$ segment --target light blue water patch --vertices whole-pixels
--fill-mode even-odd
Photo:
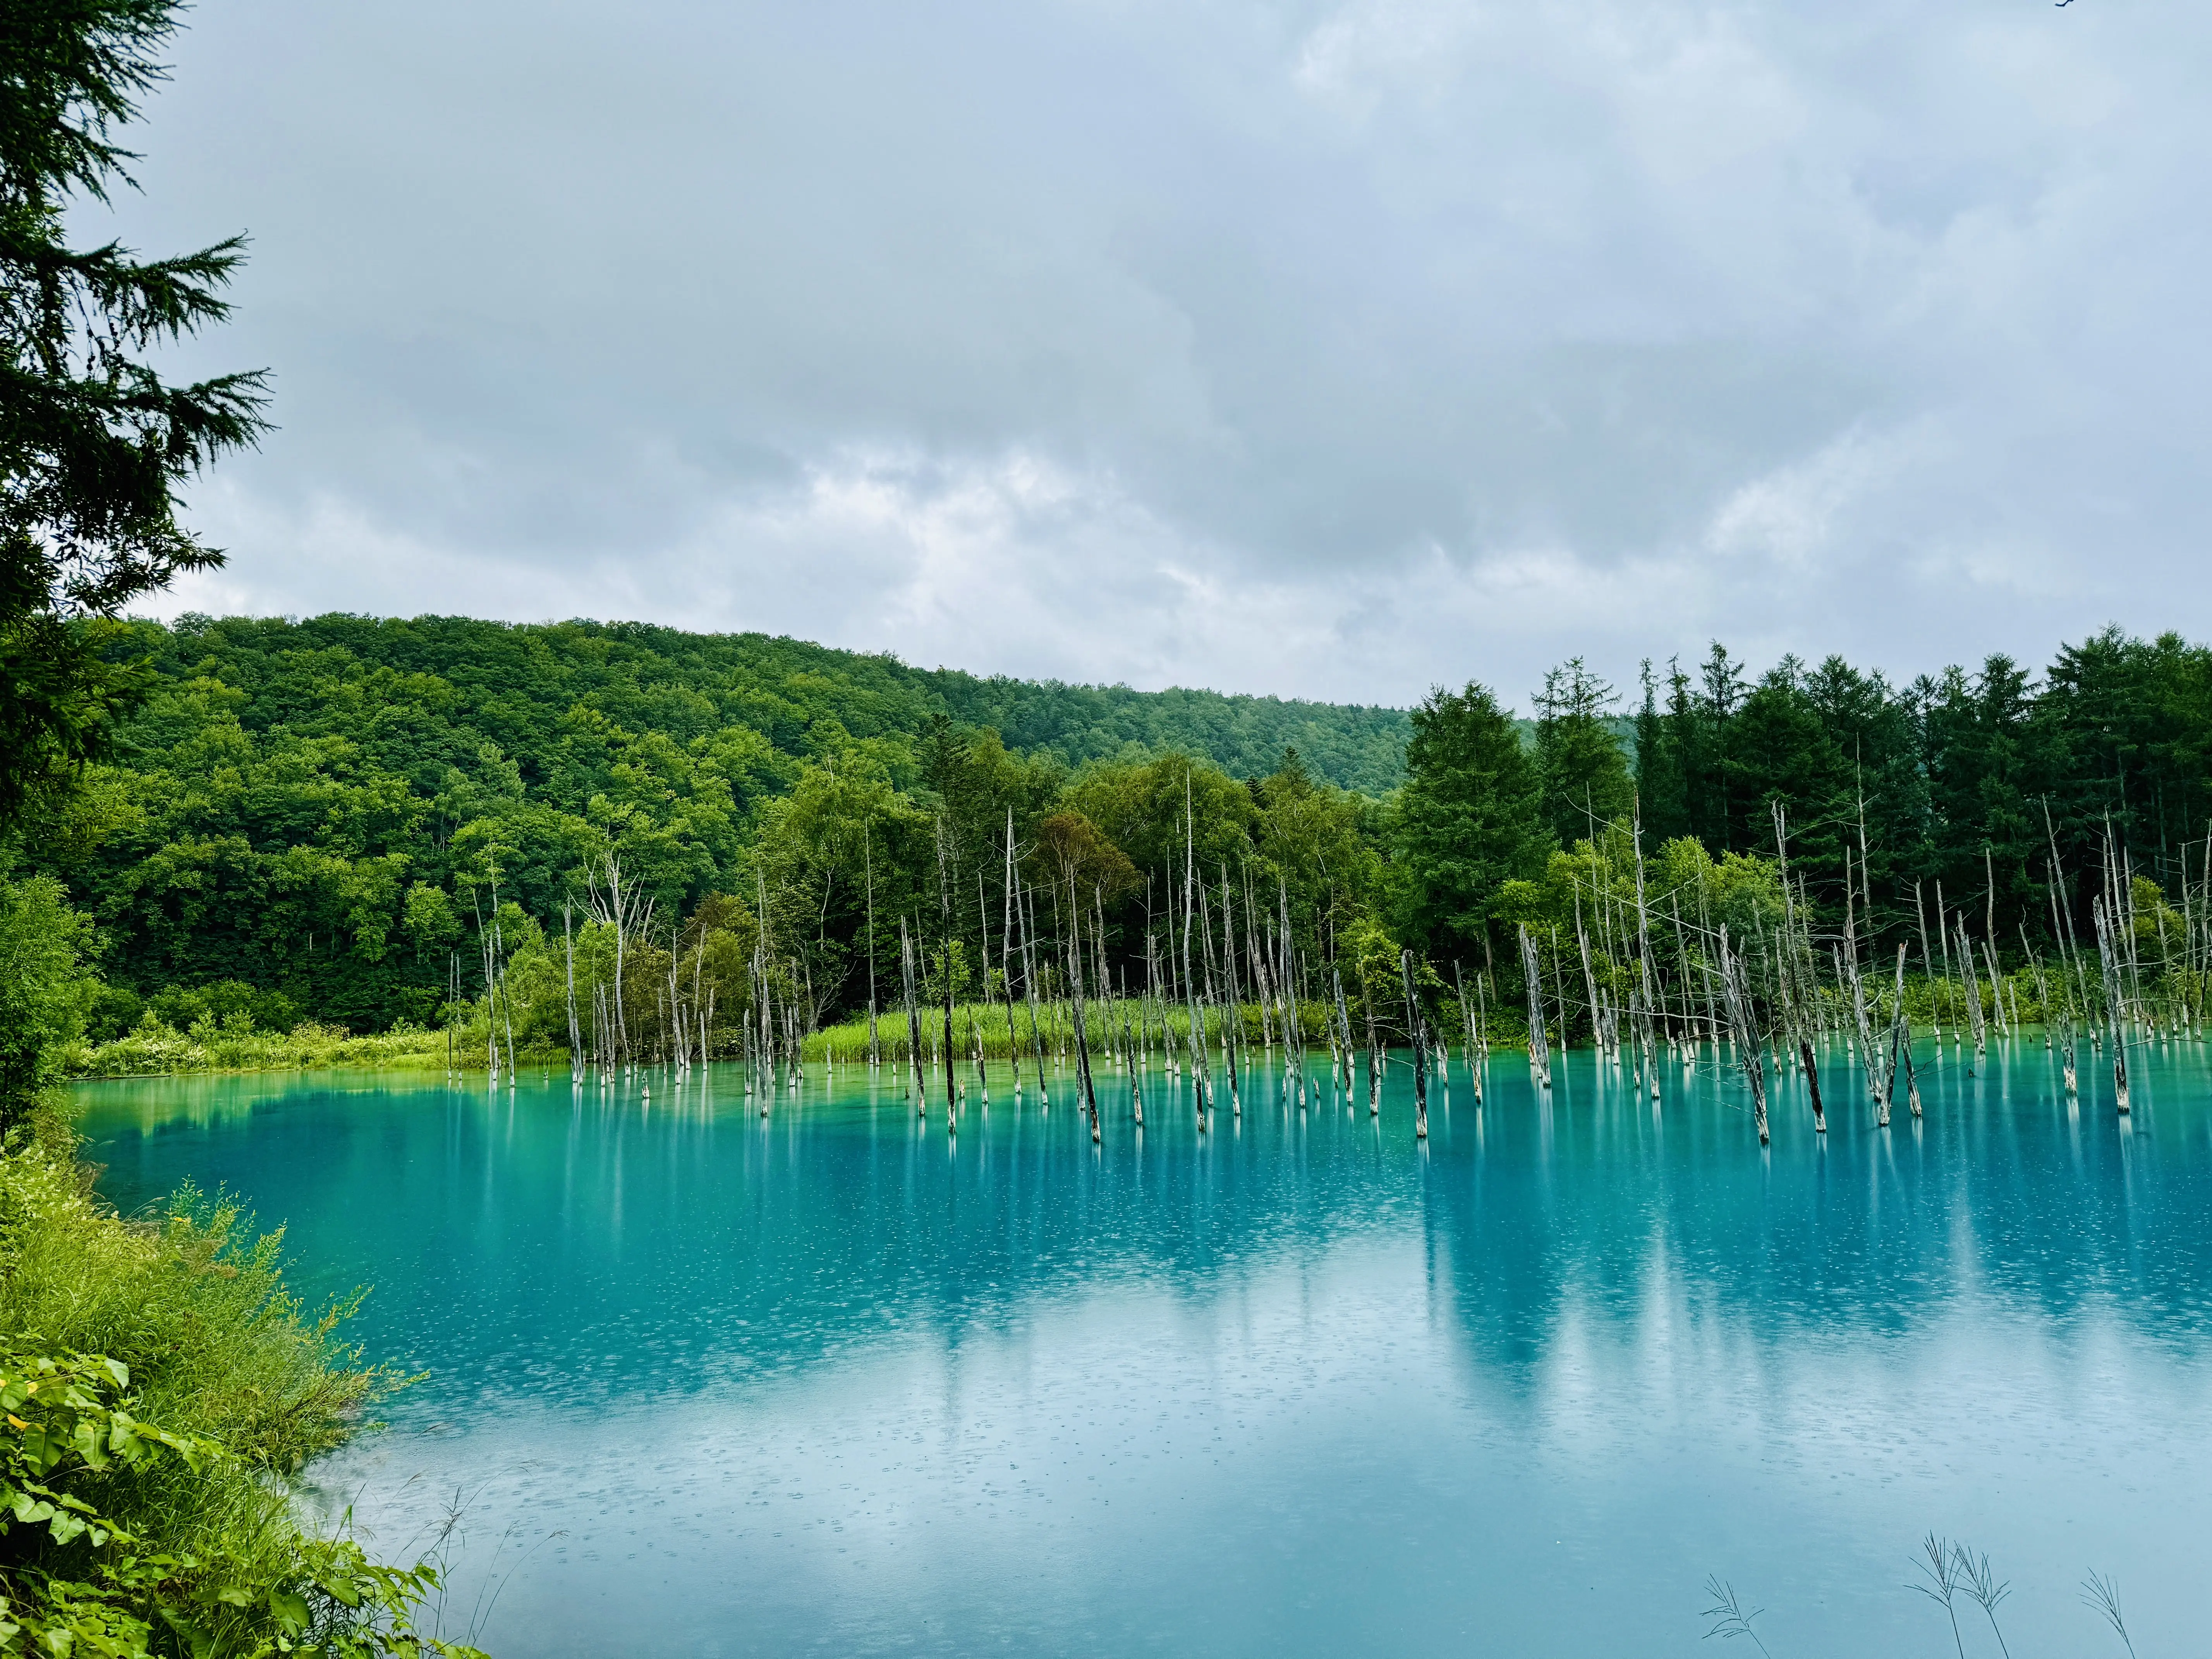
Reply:
[[[1547,1096],[1501,1054],[1479,1109],[1459,1062],[1417,1143],[1406,1067],[1394,1066],[1379,1119],[1328,1091],[1322,1058],[1302,1113],[1267,1072],[1200,1136],[1187,1091],[1154,1073],[1139,1132],[1122,1074],[1101,1071],[1103,1144],[1094,1148],[1065,1073],[1016,1103],[1002,1069],[950,1138],[938,1103],[919,1121],[893,1075],[814,1069],[763,1116],[732,1069],[684,1082],[656,1071],[605,1091],[533,1073],[514,1090],[331,1074],[99,1085],[83,1091],[104,1190],[132,1209],[189,1181],[236,1192],[287,1237],[310,1298],[374,1285],[351,1333],[373,1355],[430,1375],[383,1410],[387,1424],[315,1470],[315,1492],[395,1557],[441,1546],[453,1567],[443,1630],[505,1653],[1389,1655],[1705,1653],[1706,1575],[1733,1581],[1778,1656],[1951,1650],[1943,1615],[1906,1588],[1916,1540],[1931,1528],[1985,1549],[2015,1588],[2002,1610],[2014,1652],[2119,1650],[2076,1595],[2085,1571],[2115,1571],[2141,1651],[2187,1651],[2205,1625],[2200,1560],[2212,1537],[2212,1123],[2203,1047],[2147,1048],[2135,1056],[2135,1113],[2121,1120],[2089,1054],[2076,1103],[2034,1039],[1994,1051],[1978,1078],[1955,1050],[1921,1054],[1925,1116],[1880,1129],[1839,1050],[1823,1061],[1830,1132],[1816,1137],[1798,1079],[1774,1085],[1774,1145],[1757,1146],[1741,1079],[1715,1060],[1664,1067],[1656,1105],[1620,1069],[1572,1055]]]

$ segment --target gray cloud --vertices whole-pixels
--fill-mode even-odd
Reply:
[[[197,11],[140,142],[147,192],[118,211],[131,240],[166,247],[246,227],[256,240],[236,321],[191,360],[276,369],[281,433],[194,490],[194,519],[234,554],[228,570],[179,589],[176,607],[638,616],[697,627],[758,627],[978,669],[1395,701],[1473,674],[1521,698],[1549,661],[1579,650],[1618,675],[1717,635],[1756,655],[1835,650],[1906,672],[2005,647],[2033,659],[2105,620],[2206,634],[2204,408],[2208,20],[2110,1],[1972,0],[1954,9],[1638,3],[846,5],[319,5],[237,0]]]

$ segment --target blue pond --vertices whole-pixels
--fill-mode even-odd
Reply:
[[[370,1433],[314,1471],[311,1496],[395,1557],[439,1548],[452,1573],[442,1630],[502,1654],[1688,1654],[1702,1650],[1709,1573],[1736,1586],[1776,1656],[1953,1651],[1943,1613],[1909,1589],[1915,1545],[1931,1529],[1984,1550],[2014,1588],[1999,1612],[2014,1653],[2121,1651],[2078,1595],[2087,1570],[2113,1573],[2139,1650],[2185,1651],[2210,1623],[2199,1563],[2212,1539],[2212,1123],[2203,1047],[2146,1048],[2125,1121],[2086,1054],[2081,1101],[2067,1101],[2039,1039],[1990,1054],[1921,1054],[1926,1116],[1875,1129],[1839,1050],[1824,1062],[1831,1132],[1815,1137],[1797,1080],[1776,1086],[1774,1145],[1757,1146],[1741,1085],[1712,1056],[1666,1068],[1656,1107],[1620,1071],[1576,1054],[1543,1097],[1517,1056],[1495,1056],[1480,1108],[1456,1056],[1426,1145],[1415,1141],[1406,1068],[1395,1066],[1379,1119],[1319,1088],[1303,1113],[1263,1074],[1200,1136],[1185,1095],[1154,1074],[1141,1132],[1130,1121],[1127,1077],[1101,1071],[1104,1144],[1094,1149],[1061,1074],[1047,1111],[994,1073],[989,1108],[918,1121],[892,1074],[815,1066],[763,1117],[734,1071],[573,1092],[564,1074],[497,1091],[383,1075],[167,1080],[87,1087],[85,1127],[114,1201],[134,1209],[187,1182],[240,1194],[287,1242],[310,1300],[374,1285],[350,1330],[371,1355],[428,1371]],[[1966,1651],[1997,1650],[1974,1607]]]

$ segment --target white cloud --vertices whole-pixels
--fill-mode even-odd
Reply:
[[[611,19],[587,8],[303,8],[245,0],[195,13],[141,147],[148,196],[123,212],[132,239],[161,248],[248,226],[257,238],[235,325],[185,361],[275,368],[281,432],[197,491],[193,511],[234,563],[178,589],[177,606],[632,615],[690,626],[763,628],[984,670],[1395,700],[1474,672],[1520,696],[1551,660],[1582,651],[1617,677],[1717,635],[1751,650],[1844,651],[1903,671],[2002,647],[2034,658],[2104,618],[2207,633],[2212,591],[2180,579],[2206,540],[2203,219],[2212,21],[2123,5],[1906,7],[1551,0],[1519,7],[1400,0],[897,9],[652,3]]]
[[[1933,422],[1923,420],[1908,429],[1873,435],[1855,428],[1823,445],[1812,457],[1774,469],[1737,487],[1720,504],[1705,538],[1706,549],[1722,557],[1750,561],[1778,574],[1798,576],[1817,561],[1832,561],[1869,546],[1865,522],[1854,511],[1902,484],[1911,471],[1939,465],[1943,441]]]

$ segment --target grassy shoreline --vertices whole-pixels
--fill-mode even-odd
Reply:
[[[292,1480],[304,1466],[356,1433],[363,1411],[405,1379],[363,1358],[339,1334],[354,1299],[307,1309],[284,1285],[282,1233],[261,1235],[235,1204],[186,1189],[147,1214],[125,1218],[97,1194],[60,1101],[50,1099],[0,1147],[0,1497],[7,1506],[6,1571],[0,1574],[0,1649],[136,1659],[194,1654],[310,1651],[346,1659],[476,1654],[414,1627],[440,1583],[432,1563],[397,1569],[376,1565],[349,1535],[319,1531],[294,1504]]]
[[[200,1026],[186,1032],[148,1021],[120,1037],[98,1044],[80,1039],[61,1045],[55,1057],[54,1076],[68,1081],[160,1076],[209,1072],[248,1072],[349,1067],[403,1069],[444,1066],[447,1052],[446,1033],[405,1028],[368,1036],[356,1036],[338,1028],[308,1022],[287,1033]]]
[[[202,1074],[345,1069],[375,1071],[486,1071],[487,1029],[480,1006],[471,1019],[450,1031],[401,1024],[388,1031],[359,1036],[333,1025],[307,1021],[287,1031],[258,1030],[249,1022],[204,1019],[181,1030],[149,1015],[121,1036],[98,1043],[76,1037],[56,1046],[51,1076],[69,1082]],[[1164,1036],[1178,1045],[1189,1018],[1186,1006],[1118,999],[1085,1007],[1086,1030],[1093,1054],[1109,1053],[1134,1038],[1141,1020],[1148,1049],[1158,1051]],[[978,1039],[988,1060],[1033,1052],[1030,1006],[1016,1003],[1011,1036],[1006,1004],[963,1001],[953,1011],[955,1049],[970,1055]],[[801,1046],[806,1062],[859,1060],[867,1052],[867,1018],[860,1013],[806,1034]],[[1218,1045],[1231,1024],[1241,1026],[1243,1043],[1264,1049],[1269,1021],[1258,1003],[1207,1007],[1200,1013],[1209,1045]],[[1929,1033],[1931,1016],[1940,1012],[1945,1035],[1953,1035],[1965,1014],[1955,998],[1939,1003],[1937,988],[1923,978],[1907,977],[1906,1006],[1918,1038]],[[2045,988],[2022,973],[2001,981],[2010,1024],[2039,1032],[2045,1023]],[[1488,1002],[1482,1024],[1488,1048],[1498,1052],[1526,1047],[1525,1016],[1517,1006]],[[1071,1010],[1065,1000],[1038,1004],[1033,1016],[1049,1053],[1064,1053],[1074,1042]],[[879,1048],[886,1061],[903,1063],[908,1038],[904,1010],[884,1009],[878,1016]],[[1334,1010],[1310,1000],[1297,1010],[1310,1053],[1327,1053]],[[516,1042],[515,1061],[523,1068],[566,1066],[569,1051],[542,1042]],[[1471,1035],[1449,1001],[1432,1028],[1432,1036],[1458,1052]],[[931,1057],[942,1044],[944,1011],[939,1004],[920,1010],[923,1053]],[[738,1060],[738,1032],[718,1024],[716,1060]],[[2001,1034],[1996,996],[1984,990],[1984,1012],[1993,1038]],[[1356,1003],[1350,1010],[1355,1041],[1364,1042],[1366,1019]],[[1381,1021],[1384,1043],[1403,1043],[1402,1034],[1387,1018]],[[641,1044],[637,1062],[657,1064],[660,1056]],[[1873,1011],[1876,1025],[1887,1030],[1887,1000]],[[1279,1013],[1273,1022],[1278,1047],[1283,1034]]]

